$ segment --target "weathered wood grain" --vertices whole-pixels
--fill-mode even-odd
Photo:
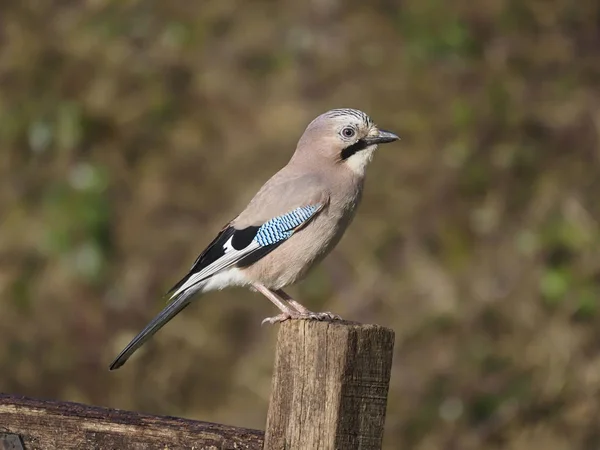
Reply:
[[[290,321],[282,324],[279,332],[271,396],[265,435],[265,450],[381,450],[394,341],[394,331],[378,326],[341,322]]]
[[[15,434],[1,433],[0,431],[0,450],[24,450],[20,436]]]
[[[152,449],[169,450],[182,449],[209,450],[262,450],[263,433],[259,431],[170,417],[152,416],[126,411],[90,406],[67,402],[44,401],[22,397],[0,394],[0,433],[20,434],[25,450],[69,450],[73,449],[100,450],[148,450]]]

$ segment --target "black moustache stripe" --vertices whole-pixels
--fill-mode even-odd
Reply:
[[[361,139],[362,140],[359,140],[355,143],[343,149],[341,153],[341,160],[346,160],[353,155],[358,152],[368,147],[369,145],[367,142]]]

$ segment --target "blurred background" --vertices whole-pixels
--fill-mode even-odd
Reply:
[[[163,294],[188,270],[198,253],[246,203],[265,180],[287,162],[308,121],[332,107],[365,109],[380,126],[400,134],[401,142],[381,148],[371,166],[360,212],[338,248],[306,281],[289,291],[315,310],[333,310],[348,319],[382,324],[397,331],[385,440],[385,449],[600,449],[600,227],[600,3],[594,0],[487,0],[263,1],[82,1],[1,1],[0,7],[0,391],[178,416],[264,429],[277,327],[259,327],[262,318],[277,313],[267,300],[246,290],[233,290],[207,295],[166,327],[117,373],[106,370],[114,355],[164,306]]]

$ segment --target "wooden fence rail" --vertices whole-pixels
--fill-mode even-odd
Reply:
[[[62,449],[66,450],[109,449],[233,449],[256,450],[262,449],[263,432],[171,417],[150,416],[127,411],[96,407],[67,402],[55,402],[2,395],[0,399],[0,433],[19,435],[25,450]],[[0,440],[0,450],[4,449]]]
[[[341,322],[288,321],[282,324],[279,331],[271,396],[265,432],[171,417],[152,416],[132,412],[65,402],[45,401],[10,395],[0,394],[0,450],[80,450],[173,449],[218,450],[339,450],[381,450],[394,340],[394,332],[380,326]]]

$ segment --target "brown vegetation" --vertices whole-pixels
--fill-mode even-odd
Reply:
[[[217,231],[288,158],[308,121],[332,106],[365,109],[381,126],[402,135],[400,143],[381,148],[370,170],[365,197],[356,220],[337,250],[292,293],[315,309],[332,310],[346,318],[393,327],[397,335],[385,448],[440,449],[584,449],[600,447],[600,316],[600,201],[600,3],[591,0],[367,1],[312,0],[307,2],[42,0],[0,2],[0,391],[264,428],[274,350],[275,329],[258,325],[275,310],[259,295],[239,289],[206,295],[162,331],[119,372],[107,372],[112,357],[164,304],[161,295],[181,276]]]

